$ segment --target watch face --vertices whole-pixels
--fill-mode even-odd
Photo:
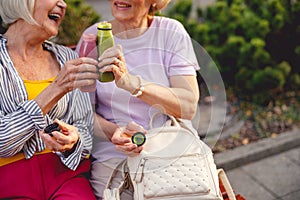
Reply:
[[[131,138],[132,142],[133,143],[137,145],[137,146],[141,146],[145,143],[146,139],[145,133],[144,135],[142,132],[135,132],[137,133],[133,134]]]

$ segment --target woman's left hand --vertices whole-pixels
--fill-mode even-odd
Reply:
[[[53,131],[51,136],[42,130],[40,133],[40,135],[47,147],[49,149],[55,152],[64,152],[72,149],[79,139],[78,129],[75,127],[71,125],[65,123],[57,119],[54,122],[58,123],[61,130],[60,132],[57,131]]]
[[[118,87],[128,91],[128,92],[132,93],[139,87],[140,83],[140,81],[138,77],[129,73],[127,68],[126,66],[126,62],[122,51],[122,47],[120,45],[116,45],[112,47],[103,52],[99,60],[98,67],[101,72],[110,71],[114,72],[113,73],[115,78],[115,82],[117,86]]]
[[[122,51],[122,47],[120,45],[116,45],[104,51],[102,55],[100,56],[98,66],[101,72],[110,71],[112,71],[114,74],[116,83],[123,77],[127,75],[128,73],[124,56]]]

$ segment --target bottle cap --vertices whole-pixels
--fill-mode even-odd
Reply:
[[[83,34],[82,36],[82,40],[85,41],[96,41],[97,35],[93,34]]]
[[[111,23],[104,21],[102,22],[100,22],[97,27],[98,30],[111,30],[112,28],[112,27]]]
[[[145,143],[146,139],[146,137],[144,133],[140,132],[137,132],[133,134],[131,138],[132,142],[133,143],[137,145],[137,146],[141,146]]]

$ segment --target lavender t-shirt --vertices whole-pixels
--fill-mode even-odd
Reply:
[[[199,69],[197,61],[190,38],[183,26],[176,20],[168,18],[155,16],[148,30],[138,37],[130,39],[121,39],[116,35],[114,36],[115,44],[120,44],[122,47],[128,70],[130,74],[138,75],[144,80],[169,87],[170,86],[169,77],[179,75],[196,75],[195,70]],[[117,87],[114,81],[105,83],[97,82],[96,100],[97,106],[96,112],[106,119],[121,126],[125,125],[132,120],[141,125],[148,130],[151,116],[158,111],[156,108],[134,97],[128,92]],[[93,155],[98,161],[103,161],[115,157],[126,157],[121,153],[116,151],[114,145],[110,142],[104,142],[95,140]],[[85,33],[97,34],[97,23],[87,29]],[[154,126],[158,126],[162,125],[165,119],[159,116],[154,122]],[[80,46],[80,41],[78,47]]]

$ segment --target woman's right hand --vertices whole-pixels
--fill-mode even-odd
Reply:
[[[55,131],[51,132],[51,135],[43,130],[39,133],[42,139],[48,148],[49,149],[56,152],[65,152],[74,149],[74,144],[75,146],[78,141],[80,136],[79,137],[78,129],[74,126],[67,124],[57,119],[53,122],[59,123],[58,124],[61,130],[59,131]]]
[[[48,113],[51,108],[67,93],[77,88],[81,89],[85,87],[95,85],[96,81],[99,76],[98,71],[96,66],[98,62],[94,59],[86,57],[84,57],[71,60],[67,61],[64,66],[59,72],[54,81],[34,99],[41,109],[44,114]]]
[[[95,85],[96,81],[99,77],[98,71],[97,68],[97,64],[98,62],[94,59],[86,57],[82,57],[77,59],[71,60],[66,62],[63,68],[62,68],[54,81],[54,83],[66,93],[73,90],[77,88],[81,89],[82,88]]]

